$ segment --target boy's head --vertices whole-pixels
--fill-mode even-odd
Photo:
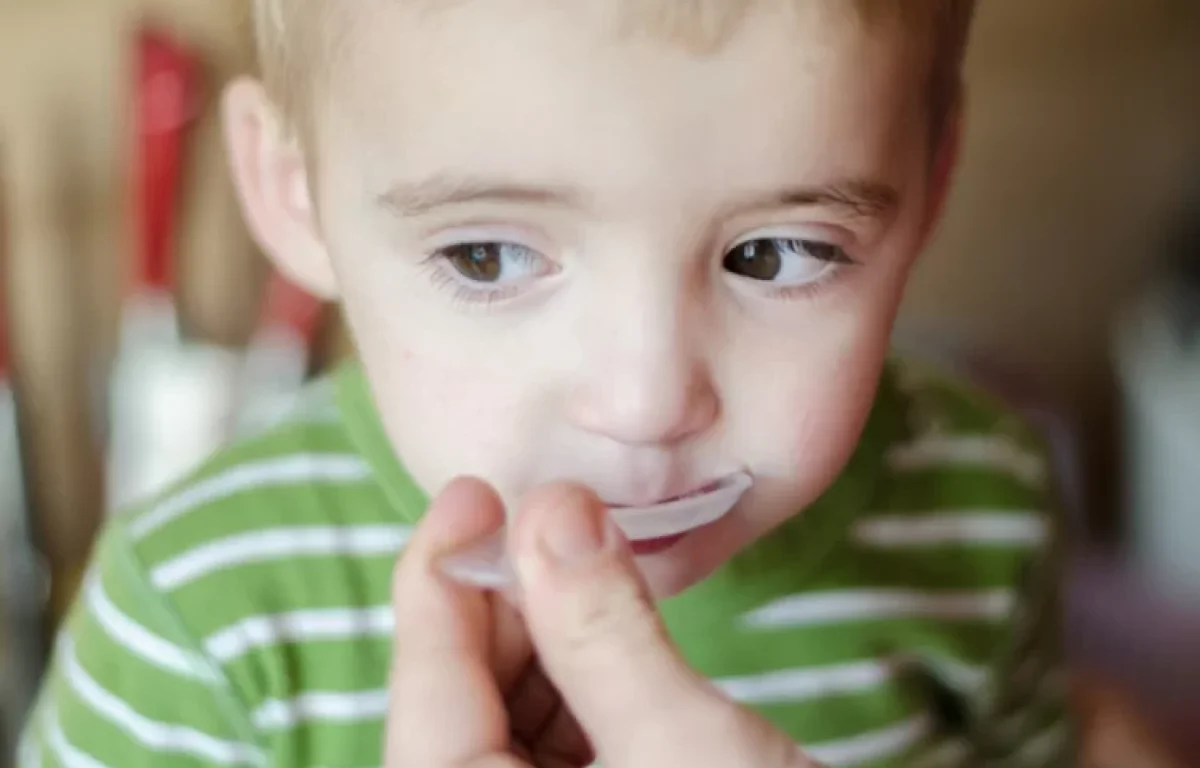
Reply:
[[[734,513],[642,563],[659,593],[681,590],[814,500],[843,468],[865,421],[906,277],[939,212],[957,143],[960,60],[971,0],[455,0],[258,0],[266,85],[239,81],[226,94],[226,124],[234,171],[251,230],[280,267],[314,291],[342,302],[392,444],[415,479],[431,493],[457,474],[473,474],[491,481],[510,505],[534,484],[553,479],[580,479],[612,503],[642,504],[680,495],[732,470],[747,469],[757,484]]]

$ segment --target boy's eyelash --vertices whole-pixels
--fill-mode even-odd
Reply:
[[[456,305],[476,306],[481,304],[484,308],[513,295],[513,287],[503,286],[491,288],[469,287],[463,279],[455,278],[452,273],[455,269],[446,262],[446,249],[439,249],[429,254],[420,264],[435,287],[451,294],[452,302]]]
[[[811,282],[800,285],[769,288],[766,292],[774,299],[787,301],[796,301],[814,298],[835,286],[848,270],[861,265],[858,261],[851,259],[847,256],[847,261],[834,263],[831,268],[819,277]]]

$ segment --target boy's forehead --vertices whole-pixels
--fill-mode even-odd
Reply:
[[[619,38],[648,37],[662,43],[674,43],[698,50],[709,50],[719,46],[734,35],[748,16],[764,12],[789,15],[800,23],[833,22],[875,23],[884,18],[899,17],[907,3],[894,0],[591,0],[587,2],[565,3],[543,0],[342,0],[333,4],[331,10],[336,14],[349,13],[370,24],[389,14],[413,24],[462,15],[499,14],[510,19],[557,13],[571,16],[582,28]]]
[[[919,48],[909,36],[868,34],[859,14],[846,9],[863,5],[865,0],[602,0],[564,3],[556,0],[353,0],[339,4],[344,18],[328,27],[337,31],[327,85],[336,93],[372,88],[369,100],[401,94],[385,92],[387,82],[434,92],[496,84],[502,74],[526,64],[530,70],[565,68],[578,75],[593,74],[595,82],[635,69],[647,85],[689,69],[715,81],[755,76],[749,87],[767,80],[782,87],[820,66],[821,62],[864,60],[858,74],[868,76],[867,59],[885,57],[892,68]],[[511,84],[510,93],[551,79],[534,77]]]
[[[375,12],[347,21],[341,54],[328,82],[334,132],[361,144],[364,169],[387,177],[441,173],[448,162],[472,173],[511,175],[514,160],[531,165],[530,174],[550,182],[587,175],[601,185],[629,186],[657,168],[666,174],[719,146],[724,157],[704,157],[714,177],[749,168],[804,170],[813,148],[843,140],[827,175],[849,178],[886,167],[894,138],[913,114],[910,83],[897,57],[906,56],[904,43],[891,36],[867,35],[822,0],[768,0],[747,4],[735,32],[718,46],[704,50],[664,43],[658,36],[636,33],[625,0],[565,4],[554,0],[457,0],[447,3],[369,1]],[[665,9],[692,5],[676,1],[659,4]]]

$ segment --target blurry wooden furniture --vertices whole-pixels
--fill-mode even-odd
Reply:
[[[9,316],[17,384],[23,407],[38,537],[54,577],[54,602],[59,609],[70,599],[103,512],[102,389],[104,372],[115,348],[120,300],[129,278],[131,195],[128,187],[134,35],[142,23],[163,27],[201,55],[210,89],[191,137],[177,261],[184,322],[190,332],[209,340],[237,344],[248,336],[255,318],[262,268],[239,217],[226,172],[214,99],[221,82],[250,66],[251,52],[246,3],[241,0],[9,0],[0,3],[0,192],[9,222],[2,246],[9,280],[2,305]]]

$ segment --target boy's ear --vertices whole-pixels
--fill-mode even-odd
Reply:
[[[965,112],[964,108],[965,94],[960,94],[954,106],[947,115],[938,135],[930,170],[930,183],[926,214],[922,238],[924,246],[932,238],[943,215],[960,158],[964,132]]]
[[[231,171],[246,222],[254,239],[279,271],[318,297],[328,300],[336,298],[338,291],[336,276],[320,233],[302,148],[289,132],[261,84],[252,78],[238,78],[225,89],[222,101],[222,121]]]

